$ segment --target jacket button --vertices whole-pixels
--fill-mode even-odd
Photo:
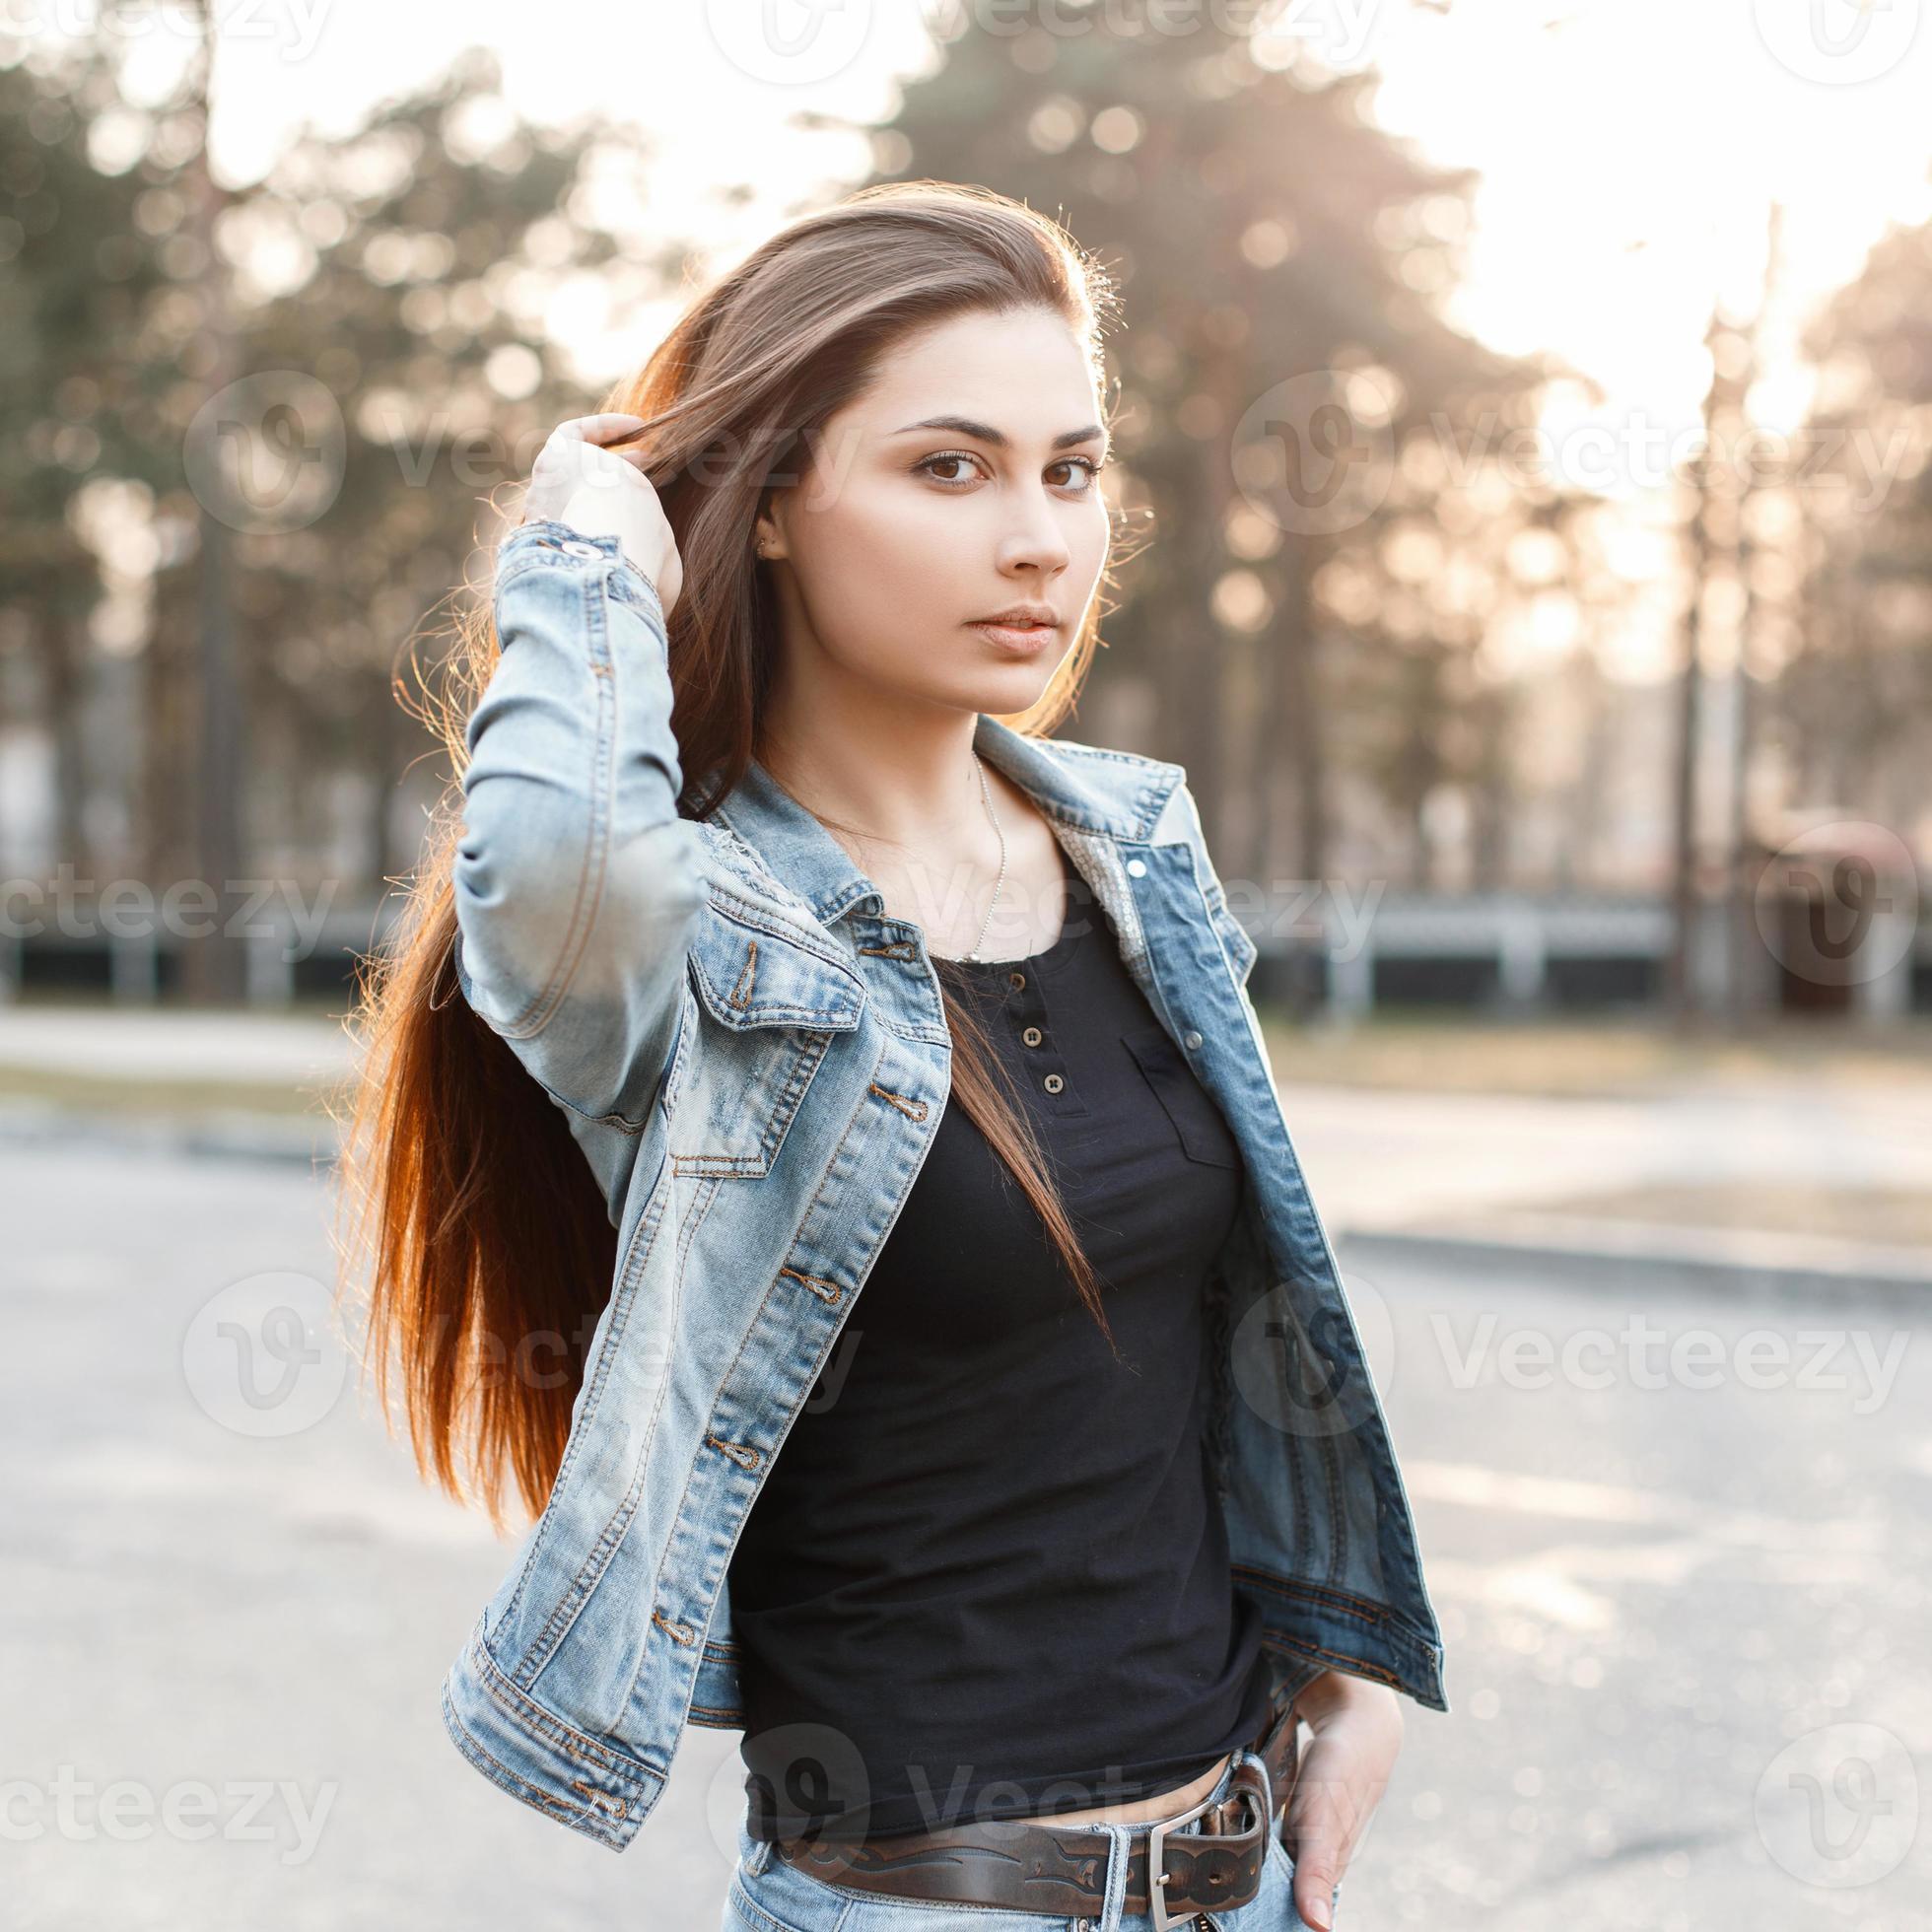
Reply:
[[[1064,1076],[1056,1072],[1045,1076],[1043,1082],[1045,1089],[1050,1093],[1057,1094],[1062,1091],[1065,1083]]]
[[[1129,875],[1138,878],[1145,875],[1146,869],[1144,862],[1138,858],[1128,860],[1125,869]]]
[[[1023,989],[1026,983],[1024,972],[1014,971],[1009,974],[1009,985],[1016,990]]]
[[[561,547],[565,554],[580,558],[592,559],[600,557],[602,553],[596,546],[580,540],[570,540],[563,543]]]
[[[1037,1026],[1029,1025],[1023,1031],[1021,1036],[1024,1044],[1030,1047],[1036,1047],[1041,1044],[1043,1037],[1041,1029]]]
[[[1204,1043],[1204,1037],[1199,1031],[1190,1030],[1183,1035],[1183,1044],[1190,1052],[1199,1050]]]

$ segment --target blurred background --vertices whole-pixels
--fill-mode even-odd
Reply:
[[[1919,0],[667,0],[657,8],[95,5],[22,0],[0,22],[0,1297],[4,1318],[0,1927],[552,1925],[586,1907],[623,1926],[715,1927],[743,1795],[733,1736],[688,1731],[666,1800],[622,1860],[494,1792],[446,1742],[437,1689],[510,1551],[418,1480],[365,1396],[333,1303],[330,1085],[352,1068],[354,962],[387,931],[449,769],[430,728],[454,595],[486,577],[496,513],[551,428],[647,356],[687,296],[791,216],[872,180],[929,176],[987,184],[1058,216],[1121,280],[1114,491],[1141,528],[1070,735],[1185,762],[1231,903],[1262,948],[1252,981],[1293,1130],[1377,1366],[1445,1635],[1451,1714],[1407,1708],[1409,1745],[1341,1898],[1341,1925],[1932,1927],[1917,1769],[1931,1744],[1932,1379],[1915,1326],[1932,1268],[1932,47]]]

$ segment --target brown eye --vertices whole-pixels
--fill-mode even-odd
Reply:
[[[974,459],[969,455],[962,452],[941,452],[925,459],[915,467],[916,473],[932,473],[932,465],[943,464],[958,466],[972,463]],[[934,473],[933,480],[955,487],[961,482],[970,479],[939,476]]]

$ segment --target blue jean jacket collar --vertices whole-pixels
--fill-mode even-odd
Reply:
[[[814,815],[754,757],[740,781],[716,814],[761,856],[771,870],[804,899],[819,922],[828,927],[854,909],[882,915],[886,907],[879,889]],[[1121,776],[1133,772],[1136,782],[1123,798],[1117,787],[1088,783],[1069,760],[988,714],[979,714],[974,750],[1026,792],[1057,826],[1138,842],[1146,838],[1185,773],[1180,765],[1123,755],[1118,762]]]

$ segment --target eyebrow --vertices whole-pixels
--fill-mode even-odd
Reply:
[[[944,430],[975,439],[1001,449],[1010,448],[1010,441],[1002,432],[992,426],[961,416],[941,415],[904,426],[891,434],[899,435],[925,430]],[[1105,436],[1102,426],[1096,424],[1058,435],[1049,447],[1057,451]]]

